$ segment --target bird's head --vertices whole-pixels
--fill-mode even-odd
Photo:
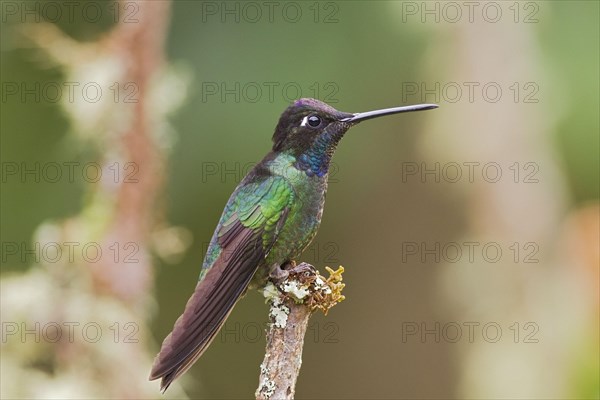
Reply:
[[[330,160],[337,145],[349,128],[362,121],[382,116],[406,112],[425,110],[439,107],[433,104],[426,104],[384,109],[360,113],[351,113],[339,111],[324,102],[310,98],[302,98],[290,105],[282,114],[276,127],[273,137],[273,151],[277,153],[282,152],[290,153],[299,160],[300,166],[304,167],[307,171],[321,175],[327,172]]]

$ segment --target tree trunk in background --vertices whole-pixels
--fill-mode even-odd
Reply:
[[[140,22],[118,24],[104,44],[111,56],[116,56],[123,68],[121,72],[122,91],[127,94],[132,88],[136,91],[135,102],[121,104],[128,109],[129,123],[124,126],[114,126],[115,130],[120,131],[115,142],[106,144],[110,153],[105,155],[105,167],[116,163],[123,174],[116,187],[97,189],[110,191],[115,200],[109,226],[103,240],[107,246],[118,242],[121,253],[136,252],[137,263],[126,263],[123,257],[92,265],[94,279],[98,287],[131,304],[137,304],[144,300],[152,286],[153,270],[149,253],[149,242],[157,221],[158,200],[163,186],[165,167],[163,149],[158,141],[160,135],[155,131],[161,122],[155,121],[156,95],[153,89],[164,70],[164,42],[167,34],[170,6],[170,1],[139,1],[139,12],[132,16]],[[118,150],[118,159],[114,158],[115,146]]]
[[[34,241],[42,246],[48,243],[74,243],[78,249],[74,258],[64,257],[54,264],[43,260],[24,274],[1,279],[3,321],[17,330],[2,342],[2,398],[161,398],[157,382],[147,382],[154,353],[148,330],[149,307],[152,303],[153,267],[150,252],[153,248],[153,233],[163,221],[161,202],[166,156],[169,145],[166,116],[181,99],[181,93],[174,93],[173,80],[167,81],[169,72],[164,59],[164,46],[170,14],[170,1],[124,1],[119,4],[121,12],[135,5],[135,13],[123,18],[100,40],[86,43],[74,41],[51,23],[39,23],[22,26],[22,33],[64,70],[65,82],[95,82],[105,90],[98,102],[63,101],[62,105],[71,122],[71,133],[99,155],[102,176],[97,183],[86,182],[82,212],[64,221],[43,223],[38,229]],[[169,393],[178,398],[185,397],[175,384]],[[85,245],[92,248],[87,256],[80,251]],[[23,330],[32,332],[23,336]]]

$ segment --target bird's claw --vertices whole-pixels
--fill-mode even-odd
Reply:
[[[277,285],[279,285],[291,276],[301,277],[305,279],[317,275],[317,270],[311,265],[307,263],[302,263],[298,264],[293,260],[292,260],[282,265],[276,264],[270,267],[269,275],[270,279]]]
[[[292,268],[288,270],[290,274],[299,275],[303,275],[308,276],[317,274],[317,270],[311,264],[305,263],[304,262],[298,265],[294,262],[294,264]]]
[[[289,271],[285,269],[285,264],[283,269],[282,266],[278,264],[273,264],[270,269],[269,272],[269,278],[278,286],[289,277],[290,272]]]

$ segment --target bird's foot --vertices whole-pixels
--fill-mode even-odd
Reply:
[[[276,285],[280,285],[282,283],[291,276],[301,277],[317,276],[317,272],[315,268],[311,265],[307,263],[302,263],[298,265],[294,260],[291,260],[282,265],[275,264],[270,268],[269,275],[271,279]]]
[[[271,267],[269,275],[272,282],[278,287],[283,284],[287,280],[295,280],[304,284],[310,284],[315,280],[318,275],[318,272],[315,267],[307,263],[302,263],[298,264],[293,260],[291,260],[282,265],[275,264]]]
[[[298,265],[293,261],[292,260],[293,265],[289,269],[285,269],[291,274],[296,275],[302,275],[307,276],[316,275],[319,273],[318,272],[315,267],[310,264],[304,262]]]
[[[286,270],[290,270],[296,267],[297,264],[295,260],[289,260],[283,264],[282,268]]]
[[[286,268],[290,263],[282,265],[278,264],[273,264],[269,270],[269,278],[278,286],[289,277],[290,272]]]

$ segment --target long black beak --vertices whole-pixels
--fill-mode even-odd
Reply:
[[[395,114],[408,112],[428,110],[438,108],[439,106],[435,104],[421,104],[419,105],[415,105],[383,109],[354,114],[352,117],[348,117],[340,120],[341,122],[345,122],[356,123],[366,120],[383,116]]]

